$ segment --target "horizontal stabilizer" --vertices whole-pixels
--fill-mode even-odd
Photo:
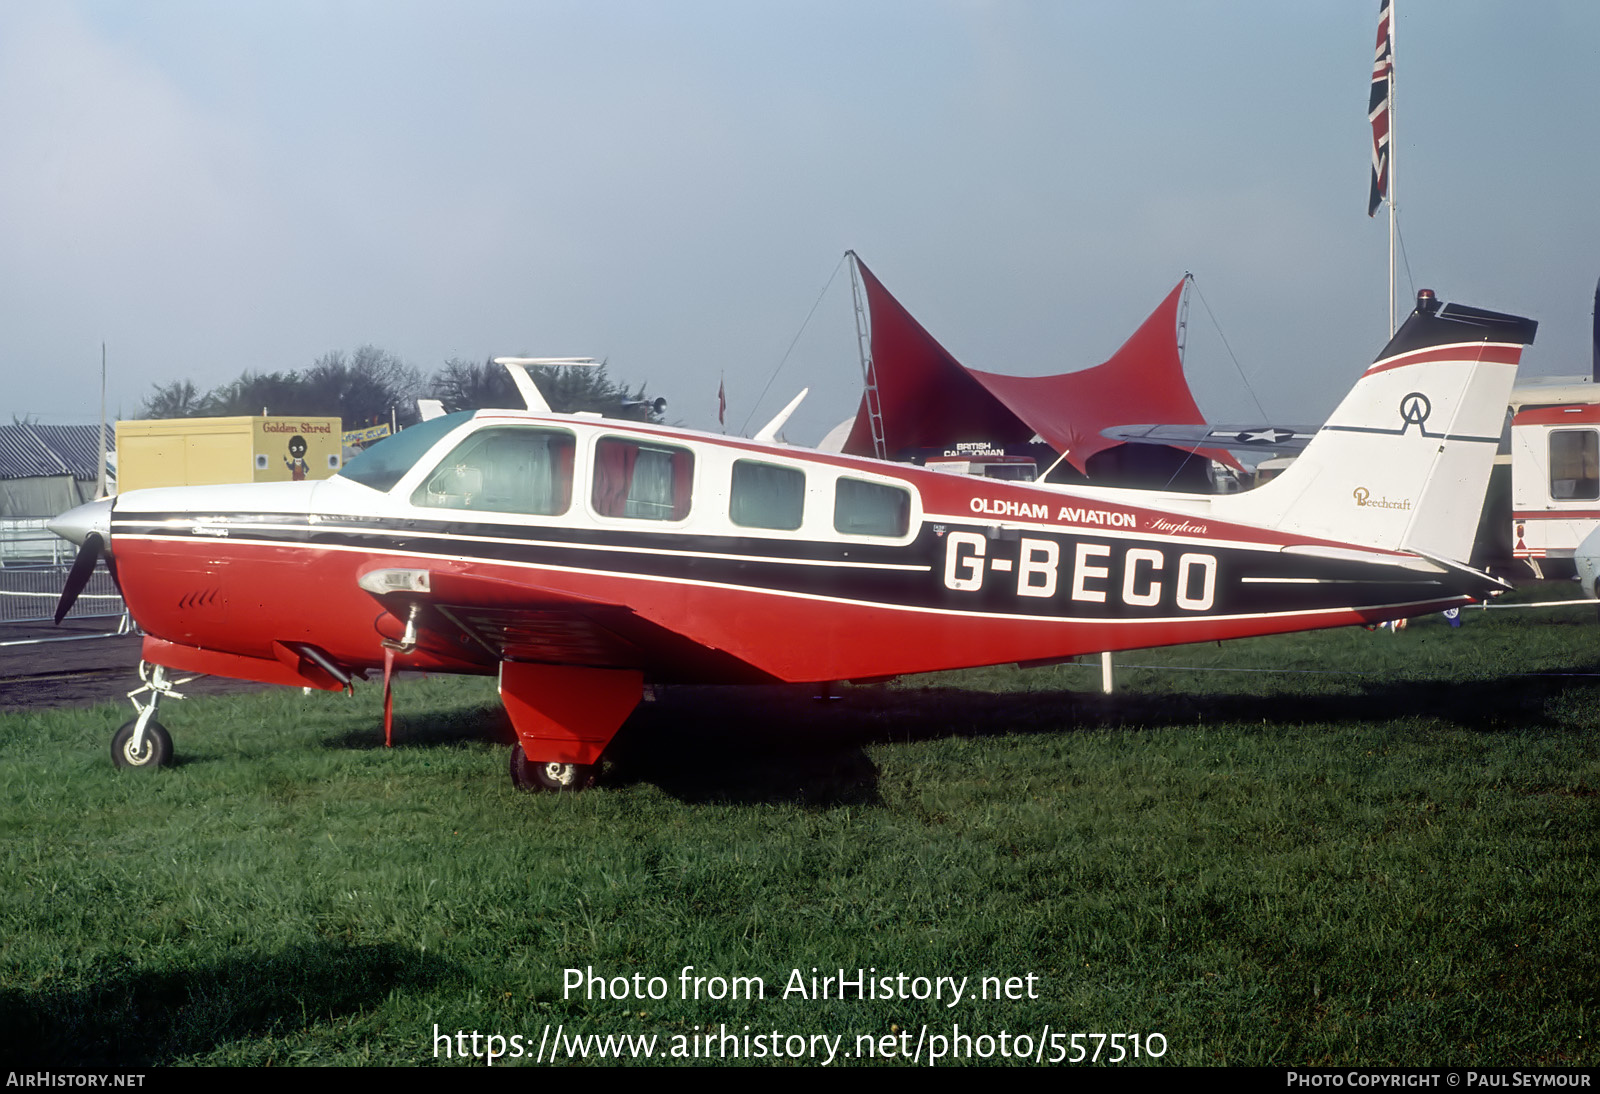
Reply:
[[[1317,427],[1303,426],[1217,424],[1213,425],[1143,424],[1111,427],[1102,431],[1102,436],[1123,443],[1159,445],[1188,449],[1204,447],[1244,451],[1301,452],[1314,434]]]
[[[1433,556],[1419,551],[1411,552],[1459,577],[1480,583],[1486,595],[1496,595],[1513,590],[1514,586],[1508,582],[1485,572],[1452,560]]]

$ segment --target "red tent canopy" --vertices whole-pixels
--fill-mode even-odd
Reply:
[[[1028,442],[1034,433],[1007,405],[984,387],[975,374],[960,364],[892,297],[869,269],[857,259],[871,315],[871,345],[887,454],[890,458],[907,449],[938,447],[965,441],[988,441],[999,444]],[[846,454],[875,456],[867,392],[863,394],[856,418],[843,450]]]
[[[1007,376],[965,368],[937,343],[886,290],[858,258],[872,319],[872,347],[887,453],[891,456],[906,449],[942,446],[964,441],[988,441],[999,444],[1024,443],[1037,434],[1081,473],[1090,457],[1119,443],[1102,436],[1102,430],[1115,426],[1153,423],[1202,425],[1205,421],[1185,381],[1176,338],[1176,317],[1186,280],[1180,282],[1124,345],[1105,363],[1080,371],[1040,377]],[[844,452],[869,456],[874,454],[867,400],[865,393]],[[1199,449],[1201,455],[1237,466],[1231,456],[1220,450]]]

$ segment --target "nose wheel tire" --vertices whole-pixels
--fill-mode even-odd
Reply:
[[[512,749],[509,766],[512,782],[517,789],[525,791],[576,791],[593,785],[600,766],[546,761],[529,761],[521,745],[517,744]]]
[[[111,743],[111,757],[115,766],[122,769],[151,769],[171,766],[173,762],[173,745],[169,734],[159,722],[151,721],[146,725],[141,745],[137,751],[132,747],[137,721],[131,720],[120,727],[113,736]]]

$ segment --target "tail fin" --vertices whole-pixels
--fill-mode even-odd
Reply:
[[[1522,348],[1533,341],[1537,324],[1529,319],[1438,302],[1426,290],[1419,294],[1417,308],[1294,462],[1282,475],[1254,491],[1213,499],[1217,516],[1320,538],[1392,550],[1406,550],[1458,560],[1469,557]]]

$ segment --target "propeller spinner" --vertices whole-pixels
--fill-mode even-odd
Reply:
[[[77,507],[57,517],[45,525],[51,532],[81,546],[70,570],[54,614],[54,623],[60,623],[87,584],[102,552],[109,557],[110,523],[113,499],[104,499]]]

